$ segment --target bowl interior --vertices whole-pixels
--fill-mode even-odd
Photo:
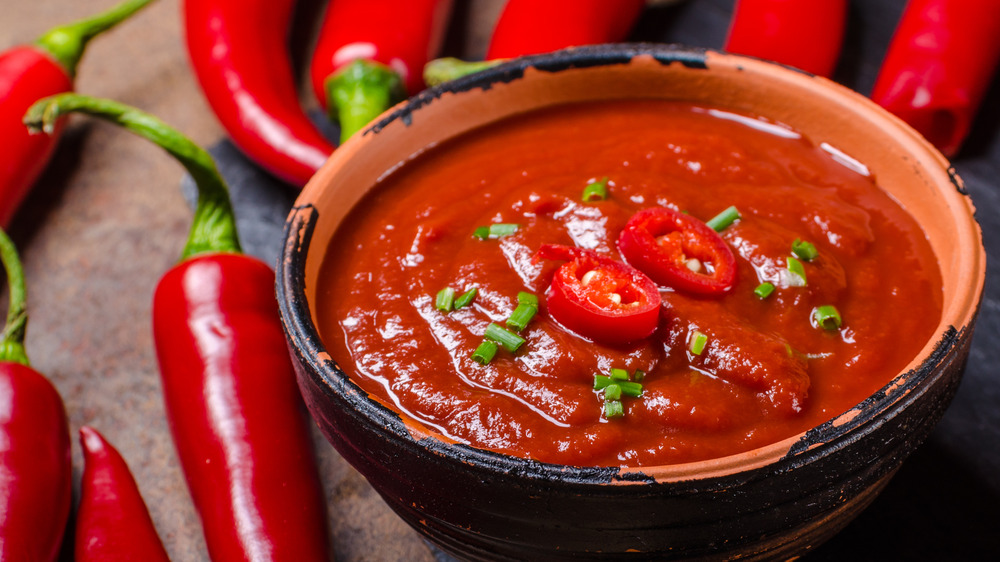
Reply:
[[[301,193],[296,206],[311,206],[317,215],[305,263],[305,297],[311,308],[316,301],[315,286],[325,249],[345,215],[385,175],[427,149],[464,132],[518,113],[569,102],[609,99],[652,98],[688,101],[758,115],[788,126],[823,146],[846,165],[865,168],[923,227],[940,264],[944,287],[943,312],[934,336],[891,386],[903,386],[952,330],[972,325],[981,296],[985,267],[980,230],[973,217],[973,205],[945,159],[914,131],[867,99],[827,80],[754,59],[707,51],[641,45],[571,50],[552,56],[519,60],[429,91],[393,109],[367,131],[341,146]],[[720,475],[768,464],[788,454],[804,437],[799,435],[763,448],[725,458],[641,470],[663,481]],[[406,420],[412,432],[421,436],[436,435],[413,420]],[[832,422],[835,427],[845,426],[858,414],[853,409]],[[899,399],[889,392],[884,401]]]

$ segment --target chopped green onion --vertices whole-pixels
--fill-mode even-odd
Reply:
[[[482,226],[475,229],[473,235],[474,236],[481,239],[498,239],[515,233],[518,229],[520,225],[515,223],[495,223],[488,226]]]
[[[806,261],[810,261],[816,258],[819,253],[814,244],[802,240],[797,238],[792,244],[792,252],[799,258]]]
[[[642,384],[630,381],[617,381],[616,384],[620,387],[623,394],[633,397],[640,397],[642,393]]]
[[[604,404],[604,409],[605,417],[609,419],[623,417],[624,415],[624,410],[621,401],[617,400],[606,400]]]
[[[518,304],[527,304],[535,306],[537,309],[539,302],[537,296],[531,293],[525,292],[518,292],[517,298]]]
[[[640,370],[637,369],[633,375],[633,380],[637,382],[642,382],[644,379],[645,375],[644,371]]]
[[[696,330],[692,334],[689,344],[689,351],[695,355],[701,355],[708,341],[708,337],[701,332]]]
[[[608,195],[607,187],[608,177],[606,176],[600,180],[589,183],[584,189],[581,197],[584,202],[598,201],[607,199]]]
[[[486,340],[484,339],[472,354],[472,359],[477,362],[484,365],[488,364],[493,358],[498,351],[498,347],[496,343],[490,340]]]
[[[507,326],[517,332],[524,330],[527,325],[532,319],[537,312],[537,306],[525,303],[520,303],[515,309],[511,315],[506,321]]]
[[[611,378],[607,376],[603,375],[595,374],[594,379],[594,390],[602,390],[613,383]]]
[[[812,318],[816,325],[826,330],[835,330],[840,328],[842,324],[842,319],[837,309],[831,305],[817,306],[813,311]]]
[[[450,287],[446,287],[437,293],[435,307],[444,312],[448,312],[452,310],[454,305],[455,293],[454,289]]]
[[[763,282],[754,289],[754,293],[757,297],[761,299],[765,299],[771,295],[775,289],[775,287],[772,283],[768,282]]]
[[[467,306],[472,303],[476,296],[478,291],[478,287],[473,287],[458,297],[454,302],[454,309],[458,309]]]
[[[625,369],[615,368],[610,369],[610,377],[612,380],[627,381],[629,377],[627,372]]]
[[[801,284],[795,286],[804,286],[807,284],[807,280],[803,264],[797,259],[793,257],[787,257],[786,260],[788,271],[796,276],[801,280]]]
[[[622,393],[621,387],[617,384],[611,384],[604,389],[604,395],[606,400],[620,400]]]
[[[485,332],[485,337],[499,344],[510,352],[514,352],[525,342],[524,338],[517,335],[494,323],[490,323]]]
[[[741,218],[741,215],[735,206],[730,206],[713,218],[706,222],[707,225],[715,230],[715,231],[720,232],[732,224],[732,223]]]

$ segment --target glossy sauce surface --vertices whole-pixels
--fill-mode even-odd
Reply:
[[[782,125],[714,109],[664,101],[623,101],[568,105],[509,119],[433,148],[387,176],[350,214],[338,231],[321,269],[316,305],[319,332],[331,354],[363,389],[454,439],[479,447],[553,463],[601,466],[646,466],[708,459],[760,447],[809,429],[847,410],[889,382],[930,339],[942,311],[938,264],[918,224],[876,185],[862,164],[829,147],[818,146]],[[621,261],[615,241],[628,219],[641,209],[666,206],[705,220],[734,205],[742,217],[720,233],[735,254],[738,268],[734,288],[718,298],[695,297],[662,286],[659,328],[649,337],[626,345],[606,346],[566,330],[546,312],[545,293],[560,262],[532,259],[542,243],[578,246]],[[522,334],[526,341],[514,354],[502,349],[484,366],[471,359],[489,323],[503,324],[516,307],[519,290],[538,294],[541,309]],[[645,371],[641,398],[623,397],[624,417],[607,419],[593,378],[614,368]],[[819,256],[805,263],[806,286],[791,285],[786,262],[796,238],[815,244]],[[435,295],[444,287],[479,290],[473,305],[445,313],[435,308]],[[835,305],[844,321],[839,330],[823,330],[811,320],[814,307]],[[516,233],[495,240],[474,238],[475,228],[494,223],[518,223]],[[580,195],[588,183],[607,176],[609,196],[605,201],[583,202]],[[704,350],[696,356],[689,347],[696,331],[708,337]],[[766,280],[778,288],[764,300],[753,289]]]

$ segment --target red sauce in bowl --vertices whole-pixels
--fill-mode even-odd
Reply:
[[[342,222],[321,268],[315,308],[320,335],[334,359],[370,394],[458,442],[544,462],[588,466],[649,466],[709,459],[753,449],[798,434],[851,408],[895,377],[930,339],[941,315],[941,280],[936,259],[920,227],[875,181],[860,162],[767,120],[685,103],[635,100],[565,105],[507,119],[432,148],[388,174]],[[626,263],[617,240],[632,217],[648,208],[667,208],[705,222],[733,205],[741,217],[719,233],[735,259],[735,276],[727,287],[704,294],[660,284],[659,316],[653,334],[630,342],[602,341],[601,329],[569,329],[548,311],[550,285],[564,261],[536,258],[544,244],[589,250],[603,259]],[[538,312],[520,334],[525,341],[514,353],[501,348],[487,365],[472,358],[490,323],[503,324],[517,307],[519,291],[538,296]],[[595,375],[608,375],[614,369],[643,372],[641,396],[621,396],[622,415],[607,417],[605,390],[595,390]],[[475,286],[477,293],[471,305],[445,312],[435,306],[436,294],[448,286],[460,294]],[[834,306],[843,322],[830,330],[816,324],[814,310]],[[473,234],[489,224],[517,224],[513,234],[482,239]],[[582,201],[584,187],[607,176],[607,199]],[[816,246],[815,259],[797,258],[791,247],[797,239]],[[754,292],[765,281],[776,287],[765,299]],[[714,268],[710,258],[690,266],[707,274]],[[798,259],[804,281],[788,259]]]

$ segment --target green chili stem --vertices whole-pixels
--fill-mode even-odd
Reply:
[[[430,61],[424,68],[424,81],[429,86],[433,86],[483,70],[490,68],[504,62],[503,60],[481,61],[476,62],[464,61],[460,59],[452,57],[445,57]]]
[[[15,245],[4,231],[0,229],[0,258],[7,273],[9,297],[8,314],[3,331],[0,335],[0,361],[14,362],[29,366],[29,362],[24,346],[24,340],[27,322],[26,303],[26,285],[22,266]]]
[[[117,5],[106,11],[99,14],[51,29],[35,41],[35,45],[43,49],[55,58],[71,77],[76,74],[76,69],[88,42],[97,35],[117,25],[148,4],[153,0],[128,0]]]
[[[366,126],[379,115],[394,104],[406,98],[406,92],[402,79],[398,73],[387,66],[376,62],[358,59],[352,62],[330,77],[325,83],[329,117],[339,122],[341,131],[340,142],[344,143],[354,134]]]
[[[198,189],[198,198],[188,239],[182,254],[182,260],[204,253],[237,253],[241,251],[234,214],[226,185],[209,153],[179,132],[151,115],[116,101],[68,93],[45,98],[35,103],[25,115],[24,122],[32,132],[42,131],[50,133],[61,116],[74,112],[84,113],[110,121],[156,144],[176,158],[192,177]]]

